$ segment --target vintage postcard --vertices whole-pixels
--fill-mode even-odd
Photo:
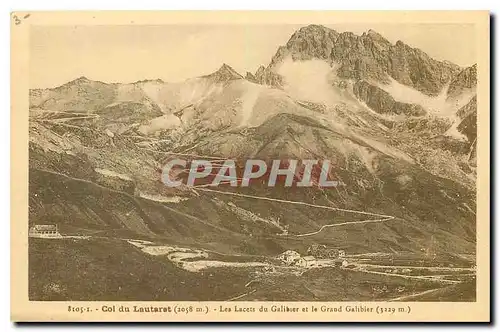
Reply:
[[[173,12],[130,12],[15,12],[11,14],[12,90],[12,123],[11,316],[13,321],[360,322],[453,322],[490,320],[489,113],[489,15],[488,11],[372,12],[299,11]]]

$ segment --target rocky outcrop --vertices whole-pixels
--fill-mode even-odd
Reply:
[[[353,85],[353,91],[357,98],[365,103],[369,107],[376,112],[382,114],[402,114],[410,116],[422,116],[426,114],[426,112],[421,105],[405,103],[395,101],[391,95],[382,89],[365,81],[359,81]]]
[[[318,25],[309,25],[295,32],[285,46],[280,47],[269,65],[265,70],[272,71],[286,58],[290,57],[294,60],[300,60],[321,59],[337,65],[337,73],[340,77],[358,80],[374,80],[387,83],[391,77],[398,82],[414,88],[428,95],[437,95],[450,80],[457,75],[460,70],[458,66],[449,62],[435,60],[419,49],[411,47],[400,41],[394,45],[372,29],[360,36],[349,32],[339,33],[334,30]],[[264,70],[259,68],[260,73]]]
[[[260,66],[255,75],[255,77],[256,81],[260,84],[272,86],[277,87],[282,87],[284,82],[283,77],[274,71],[269,67],[265,68],[264,66]]]
[[[251,72],[247,72],[245,78],[247,80],[254,83],[257,83],[257,79],[256,78]]]
[[[467,137],[467,138],[471,143],[475,141],[477,136],[477,100],[476,96],[471,99],[471,101],[463,107],[457,112],[457,116],[462,120],[457,128],[458,131]]]
[[[457,74],[451,81],[447,92],[448,98],[452,98],[456,97],[460,95],[466,91],[471,89],[475,89],[477,85],[477,64],[466,68]]]

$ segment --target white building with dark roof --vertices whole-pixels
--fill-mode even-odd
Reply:
[[[29,237],[50,238],[62,237],[61,236],[59,232],[57,225],[33,225],[29,230]]]

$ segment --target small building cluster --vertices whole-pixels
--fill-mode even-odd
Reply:
[[[326,245],[313,244],[308,248],[307,253],[307,254],[318,258],[322,258],[324,259],[328,258],[332,259],[339,258],[343,258],[345,255],[345,251],[339,249],[326,247]]]
[[[288,250],[277,256],[278,259],[290,266],[297,266],[305,268],[329,266],[339,266],[346,267],[348,264],[344,258],[345,254],[345,250],[329,249],[323,245],[314,245],[308,248],[307,256],[302,256],[297,252],[292,250]]]

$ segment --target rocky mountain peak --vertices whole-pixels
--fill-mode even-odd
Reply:
[[[253,82],[257,82],[257,80],[255,76],[255,75],[250,72],[247,71],[245,76],[245,80],[246,79],[249,81]]]
[[[384,37],[379,33],[372,29],[370,29],[363,35],[365,36],[372,39],[377,42],[385,43],[386,44],[390,44],[390,42]]]
[[[337,74],[340,78],[358,80],[365,79],[388,83],[390,77],[400,83],[414,88],[428,95],[438,95],[441,91],[460,70],[460,67],[449,62],[439,61],[431,58],[424,52],[399,41],[394,45],[374,30],[370,30],[360,36],[350,32],[339,33],[332,29],[319,25],[309,25],[296,31],[291,37],[285,46],[280,46],[265,71],[265,75],[260,75],[261,69],[254,75],[258,78],[263,76],[261,83],[280,82],[274,69],[288,57],[295,61],[318,59],[337,64]]]
[[[466,68],[459,72],[452,80],[448,89],[448,98],[452,98],[457,96],[461,94],[466,90],[471,89],[475,89],[477,82],[477,64]]]
[[[303,35],[310,35],[314,36],[315,35],[326,34],[335,33],[333,34],[338,34],[335,30],[326,27],[322,25],[312,24],[310,24],[299,29],[296,33],[296,34]]]
[[[71,82],[78,83],[87,83],[91,81],[91,80],[84,76],[81,76]]]

